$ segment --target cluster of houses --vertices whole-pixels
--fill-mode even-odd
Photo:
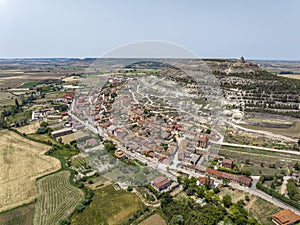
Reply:
[[[110,114],[112,111],[112,104],[113,104],[118,92],[124,87],[124,80],[117,78],[119,77],[115,77],[113,78],[109,78],[108,81],[103,86],[98,96],[93,114],[95,120],[98,126],[102,127],[103,128],[107,128],[111,125],[110,118]]]
[[[185,115],[171,114],[149,104],[145,104],[137,103],[131,94],[124,92],[120,92],[120,89],[126,86],[125,82],[112,78],[104,85],[100,93],[96,102],[95,113],[95,119],[98,126],[106,129],[110,137],[117,140],[130,150],[137,152],[155,160],[169,165],[172,164],[176,152],[178,152],[178,159],[180,166],[190,169],[197,169],[201,157],[206,157],[208,153],[207,149],[211,135],[206,133],[204,128],[201,128],[193,118],[185,118]],[[245,186],[251,186],[252,180],[246,176],[227,173],[211,169],[207,170],[200,169],[203,173],[216,178],[222,179],[226,178]],[[231,169],[233,166],[233,161],[228,159],[224,159],[221,163],[222,167]],[[121,152],[115,152],[116,158],[126,158],[125,154]],[[185,136],[179,142],[175,139],[179,135]],[[114,97],[118,94],[118,98]],[[125,109],[128,111],[121,111]]]

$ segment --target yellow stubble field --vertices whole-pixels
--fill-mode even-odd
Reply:
[[[45,152],[49,150],[49,146],[29,140],[11,131],[5,130],[0,131],[0,205],[0,212],[5,211],[30,202],[36,198],[36,187],[35,182],[37,178],[56,171],[60,169],[61,165],[59,160],[49,156],[44,155]]]

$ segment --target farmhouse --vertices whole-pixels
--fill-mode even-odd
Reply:
[[[170,180],[168,178],[161,176],[162,177],[158,177],[151,182],[151,184],[157,191],[161,191],[169,187],[170,185]]]
[[[69,134],[73,132],[72,129],[73,128],[62,128],[64,129],[57,130],[50,133],[51,136],[55,138],[58,137],[63,136]]]
[[[288,209],[284,209],[277,213],[272,216],[272,220],[275,224],[280,225],[292,225],[297,223],[300,222],[300,216],[297,215],[290,210]]]

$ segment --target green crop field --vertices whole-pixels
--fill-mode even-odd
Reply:
[[[38,195],[36,205],[35,215],[34,220],[34,224],[37,225],[43,224],[44,225],[52,225],[57,224],[60,220],[69,217],[76,207],[83,198],[84,194],[81,190],[71,185],[69,180],[70,176],[70,171],[61,171],[38,180],[37,184],[38,188]]]
[[[22,87],[33,87],[37,85],[38,84],[40,83],[37,81],[30,81],[32,82],[27,82],[23,83]]]
[[[77,159],[73,159],[71,162],[71,165],[74,167],[84,169],[88,169],[90,168],[88,164],[87,163],[85,158],[75,158]]]
[[[143,203],[141,201],[134,193],[130,193],[123,190],[115,190],[112,185],[111,185],[95,190],[95,194],[92,202],[83,212],[75,214],[72,219],[71,222],[72,225],[83,225],[81,224],[90,225],[97,225],[108,224],[112,225],[124,223],[128,220],[130,216],[143,207]]]

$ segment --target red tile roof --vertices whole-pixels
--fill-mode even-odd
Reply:
[[[297,215],[290,210],[288,209],[284,209],[286,210],[281,210],[281,211],[273,215],[272,218],[274,220],[278,223],[282,225],[287,225],[296,223],[300,221],[300,216]]]

